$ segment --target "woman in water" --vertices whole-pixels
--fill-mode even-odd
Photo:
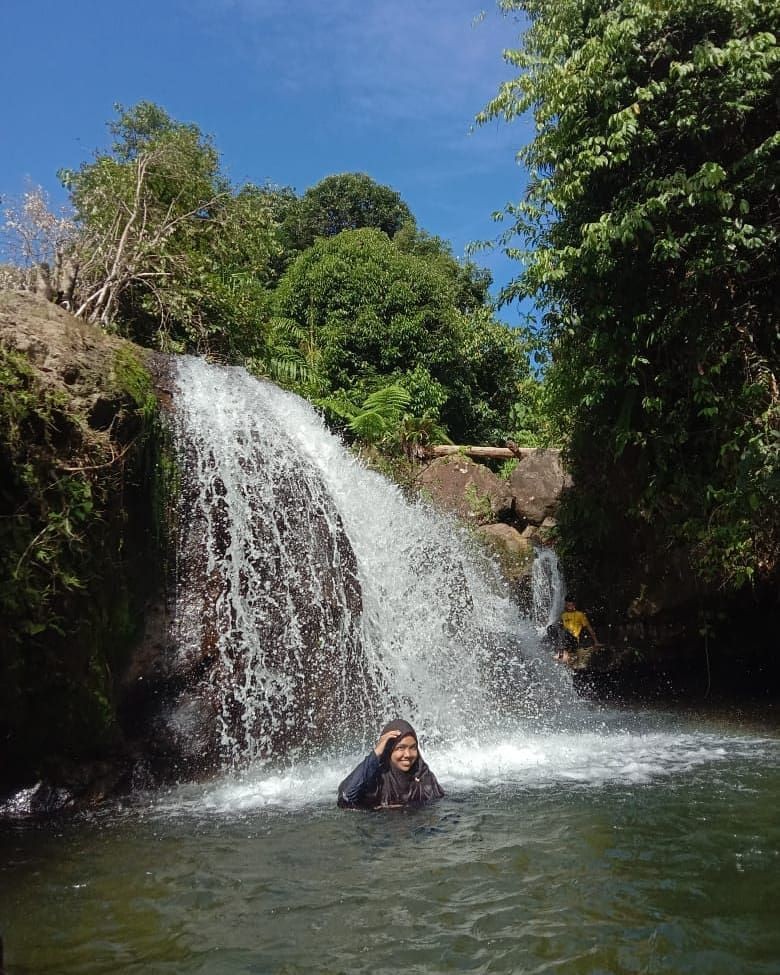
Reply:
[[[340,785],[338,792],[338,804],[340,808],[365,809],[396,808],[428,802],[442,797],[445,793],[419,753],[416,733],[408,721],[394,720],[384,726],[376,746]]]

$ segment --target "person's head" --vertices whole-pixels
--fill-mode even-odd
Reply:
[[[403,772],[409,772],[417,762],[419,755],[417,739],[412,735],[406,735],[397,739],[393,742],[389,758],[390,765]]]
[[[574,599],[571,595],[566,595],[564,601],[564,607],[567,612],[572,612],[576,610],[576,603]]]
[[[392,730],[396,730],[400,732],[399,736],[391,741],[386,752],[386,757],[390,767],[403,772],[409,772],[413,769],[419,758],[419,751],[417,737],[415,730],[408,722],[399,719],[388,723],[381,731],[382,735]]]

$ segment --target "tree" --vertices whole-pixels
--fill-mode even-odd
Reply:
[[[253,352],[262,342],[262,322],[267,310],[266,290],[272,278],[272,259],[279,250],[274,222],[274,199],[261,189],[249,185],[235,193],[221,173],[216,149],[196,126],[175,121],[154,103],[142,102],[128,110],[119,108],[118,119],[108,127],[116,138],[109,152],[97,152],[94,161],[60,175],[71,193],[79,231],[75,245],[80,263],[80,284],[76,314],[106,326],[117,326],[134,339],[164,348],[206,350],[232,357]]]
[[[425,258],[451,280],[454,290],[453,300],[457,308],[463,312],[471,312],[490,303],[489,289],[492,282],[492,275],[487,269],[481,268],[472,261],[459,262],[454,256],[450,245],[441,238],[418,229],[414,223],[406,222],[393,237],[396,247],[405,252]]]
[[[414,218],[409,208],[396,191],[378,183],[362,172],[330,175],[306,191],[296,206],[291,207],[283,225],[284,238],[291,250],[302,251],[312,245],[318,237],[333,237],[345,230],[375,228],[392,237],[408,222],[414,224]]]
[[[778,271],[778,26],[780,6],[737,0],[674,0],[665,3],[607,0],[591,3],[505,0],[506,11],[523,10],[531,20],[520,47],[506,56],[520,74],[504,84],[482,118],[534,113],[538,135],[520,154],[531,175],[525,201],[508,209],[507,246],[515,233],[523,237],[525,269],[511,289],[515,295],[535,297],[542,307],[553,359],[548,378],[554,402],[570,422],[570,463],[576,486],[565,527],[574,554],[619,568],[643,552],[674,546],[688,548],[698,574],[730,590],[777,569],[780,550],[780,404],[777,373],[780,349],[777,315]]]
[[[161,109],[149,103],[142,103],[127,111],[119,108],[119,119],[108,127],[117,138],[110,153],[98,153],[94,162],[85,164],[77,171],[63,171],[60,176],[71,194],[76,215],[84,234],[80,247],[86,258],[81,271],[88,284],[76,313],[108,326],[119,311],[120,301],[134,288],[155,296],[161,315],[166,313],[165,295],[172,279],[186,275],[190,253],[198,247],[197,237],[206,231],[220,201],[228,196],[228,185],[220,178],[216,151],[195,126],[175,122]]]
[[[479,440],[492,435],[505,419],[518,381],[528,364],[512,331],[494,321],[488,309],[465,315],[456,306],[460,286],[448,267],[442,267],[438,248],[433,258],[403,251],[380,230],[362,229],[319,240],[295,260],[280,282],[275,297],[276,314],[307,331],[319,350],[318,365],[324,399],[342,393],[355,405],[377,389],[396,383],[410,393],[409,415],[444,424],[454,438]]]
[[[57,253],[67,247],[74,235],[75,229],[71,216],[63,210],[58,214],[52,212],[48,195],[41,186],[30,186],[19,200],[4,199],[2,233],[5,255],[11,264],[18,267],[28,269],[38,264],[48,263],[51,267],[56,261]]]
[[[0,225],[0,238],[3,244],[2,250],[10,263],[0,267],[0,285],[15,288],[26,287],[52,299],[59,291],[62,300],[71,304],[75,285],[76,266],[67,256],[72,249],[76,233],[76,227],[69,213],[62,207],[58,215],[51,210],[48,194],[41,186],[30,186],[24,193],[20,202],[5,198],[2,213],[3,221]]]
[[[375,379],[414,364],[445,366],[455,363],[455,311],[445,281],[421,259],[398,251],[383,231],[363,228],[320,240],[298,257],[283,277],[276,294],[276,312],[305,326],[313,321],[323,356],[323,368],[332,389],[351,388],[356,381],[366,384],[366,395]]]

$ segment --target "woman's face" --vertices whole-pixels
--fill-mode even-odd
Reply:
[[[390,755],[390,761],[393,766],[404,772],[408,772],[417,760],[418,756],[418,747],[415,738],[411,735],[407,735],[397,741]]]

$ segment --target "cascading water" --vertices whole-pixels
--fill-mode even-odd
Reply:
[[[541,547],[536,551],[531,574],[532,596],[532,618],[541,636],[551,624],[557,623],[564,607],[564,579],[556,553],[552,549]]]
[[[513,715],[543,713],[554,699],[572,700],[570,681],[541,651],[531,622],[521,618],[496,569],[464,529],[424,505],[407,503],[397,487],[363,467],[328,430],[306,402],[236,368],[214,366],[186,357],[177,366],[176,439],[182,467],[176,620],[176,650],[206,675],[194,704],[180,707],[175,719],[202,751],[212,750],[228,765],[310,751],[312,746],[369,741],[381,719],[401,712],[417,724],[429,740],[450,741],[465,727],[487,730]],[[217,734],[210,742],[198,723],[210,711]]]

